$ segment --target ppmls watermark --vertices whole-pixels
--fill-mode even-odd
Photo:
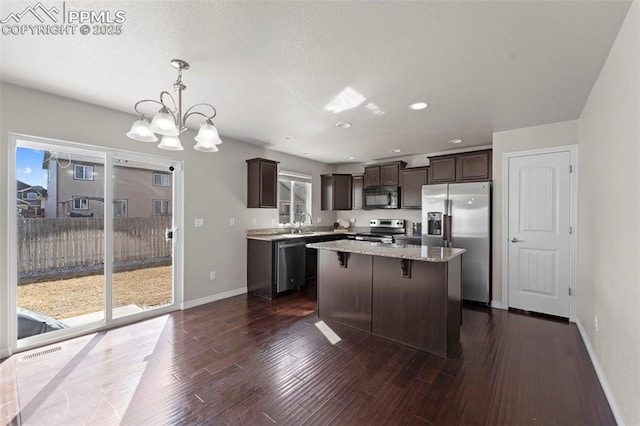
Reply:
[[[10,13],[0,21],[2,35],[32,35],[119,35],[123,33],[123,25],[126,20],[125,10],[87,10],[67,8],[67,2],[62,2],[58,7],[54,6],[47,8],[39,1],[37,4],[28,6],[22,11]]]

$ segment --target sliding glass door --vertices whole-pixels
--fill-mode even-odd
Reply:
[[[113,162],[113,193],[112,202],[113,220],[112,307],[113,319],[167,306],[173,304],[172,255],[173,199],[173,173],[169,166],[117,158]]]
[[[28,138],[14,137],[15,148],[13,162],[16,190],[15,202],[15,227],[11,232],[16,266],[14,285],[16,349],[36,346],[85,332],[150,316],[174,309],[177,305],[173,261],[176,212],[175,194],[176,170],[180,170],[180,164],[163,159],[129,153],[111,152],[95,148]]]

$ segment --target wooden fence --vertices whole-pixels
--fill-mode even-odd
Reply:
[[[82,218],[17,218],[17,247],[18,273],[49,270],[68,267],[96,265],[104,263],[104,218],[98,217]],[[165,230],[171,227],[171,216],[158,216],[157,217],[123,218],[114,218],[114,262],[117,263],[165,257],[171,256],[172,244],[164,239]]]

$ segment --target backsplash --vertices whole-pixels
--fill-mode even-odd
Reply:
[[[351,223],[351,227],[364,227],[368,228],[370,219],[405,219],[406,234],[411,235],[413,226],[413,223],[421,222],[421,209],[379,209],[377,210],[361,210],[337,211],[337,218],[351,221],[351,219],[355,219],[355,223]]]

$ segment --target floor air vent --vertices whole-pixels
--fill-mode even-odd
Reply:
[[[62,346],[57,346],[55,347],[36,352],[26,355],[22,357],[22,361],[26,361],[29,360],[46,355],[57,352],[62,350]]]

